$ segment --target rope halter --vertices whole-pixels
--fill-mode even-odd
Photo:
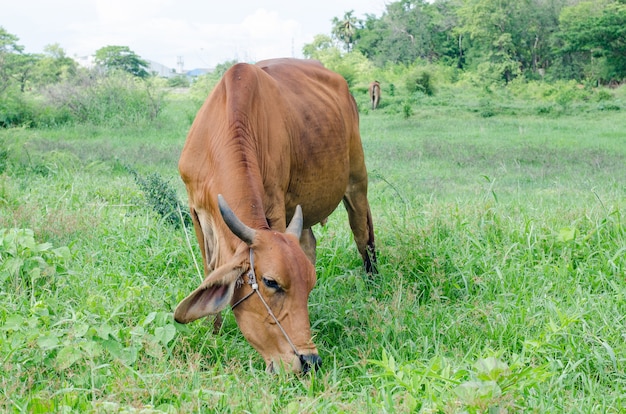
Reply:
[[[256,293],[267,310],[268,313],[274,320],[294,352],[299,358],[301,362],[304,362],[304,358],[302,354],[300,354],[292,341],[263,297],[260,292],[254,268],[254,256],[252,248],[250,248],[250,269],[247,275],[248,277],[248,284],[251,285],[252,291],[232,305],[230,309],[233,309],[251,296],[256,292]]]

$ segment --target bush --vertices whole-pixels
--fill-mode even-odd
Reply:
[[[50,103],[31,92],[7,91],[0,95],[0,128],[23,127],[48,127],[62,125],[72,122],[72,117],[67,108]]]
[[[430,72],[426,70],[422,69],[417,69],[411,74],[407,77],[406,82],[406,87],[410,94],[411,93],[420,92],[426,95],[430,96],[434,95],[435,91],[434,86],[432,80],[432,76]]]
[[[50,276],[55,276],[59,273],[65,273],[65,263],[70,257],[70,250],[64,246],[55,249],[50,243],[36,243],[32,229],[0,229],[0,286],[18,295],[30,296],[32,304],[36,303],[36,298],[43,285],[55,284],[56,278]]]
[[[86,123],[115,127],[135,123],[141,121],[152,121],[162,112],[164,93],[157,87],[155,79],[143,80],[122,72],[111,72],[104,74],[94,71],[82,73],[75,78],[49,87],[44,91],[46,102],[53,107],[62,108],[70,119],[76,123]]]
[[[4,148],[0,148],[0,174],[4,173],[7,168],[8,164],[9,153],[8,149]]]
[[[601,88],[603,89],[598,89],[594,97],[597,102],[607,101],[610,100],[614,99],[614,97],[612,93],[606,89]]]
[[[539,81],[526,81],[519,79],[510,83],[508,88],[512,95],[523,99],[532,100],[539,102],[555,103],[564,108],[569,106],[574,102],[583,101],[587,101],[591,98],[592,91],[574,81],[557,81],[552,83],[548,83]]]
[[[188,227],[192,226],[191,217],[187,212],[189,208],[181,206],[175,191],[158,173],[148,174],[145,178],[128,166],[129,173],[130,171],[139,187],[143,192],[146,198],[147,204],[167,222],[178,228],[181,223],[181,213],[183,217],[183,224]]]
[[[0,127],[5,128],[13,127],[23,125],[31,125],[34,119],[34,109],[32,104],[33,103],[26,99],[25,94],[9,90],[0,95]]]
[[[402,111],[404,119],[406,119],[410,118],[413,114],[413,110],[411,105],[410,102],[406,101],[405,101],[402,108],[403,112]]]
[[[185,75],[178,75],[167,79],[167,86],[170,87],[181,87],[186,88],[190,86],[190,82],[188,77]]]

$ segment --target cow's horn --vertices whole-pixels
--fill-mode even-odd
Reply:
[[[302,210],[300,205],[297,205],[293,216],[286,230],[286,233],[290,233],[296,235],[298,239],[300,238],[303,226],[303,215]]]
[[[221,214],[226,224],[233,233],[248,245],[252,245],[256,231],[244,224],[235,214],[226,202],[224,198],[221,194],[218,194],[218,203]]]

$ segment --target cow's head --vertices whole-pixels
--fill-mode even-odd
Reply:
[[[239,220],[221,196],[218,196],[220,211],[225,222],[231,230],[242,242],[229,262],[217,268],[207,276],[200,286],[179,304],[174,314],[175,320],[181,323],[187,323],[210,314],[216,314],[232,303],[235,317],[244,336],[263,357],[270,372],[282,367],[298,372],[319,366],[321,362],[311,336],[308,308],[308,297],[316,281],[315,269],[299,245],[303,222],[301,210],[299,206],[285,233],[269,230],[252,229]]]

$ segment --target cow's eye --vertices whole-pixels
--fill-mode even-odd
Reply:
[[[262,279],[265,286],[271,289],[277,290],[281,290],[281,288],[277,281],[264,277]]]

